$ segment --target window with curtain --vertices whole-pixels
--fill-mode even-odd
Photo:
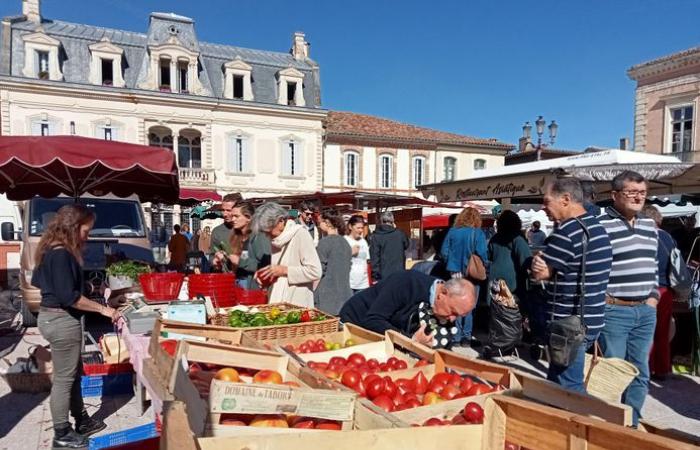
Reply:
[[[393,179],[393,160],[392,156],[388,155],[382,155],[379,160],[380,187],[384,189],[389,189],[392,187]]]
[[[443,181],[454,181],[456,173],[456,166],[457,160],[453,157],[445,157],[443,161],[444,171]]]
[[[178,159],[179,167],[186,168],[201,168],[201,137],[189,138],[181,135],[178,139]]]
[[[250,153],[248,147],[248,139],[242,136],[231,136],[229,139],[229,146],[228,171],[232,173],[251,173],[252,171],[250,164]]]
[[[303,176],[303,156],[300,143],[292,140],[283,142],[282,148],[282,175],[289,176]]]
[[[344,185],[349,186],[357,186],[358,182],[358,178],[359,158],[359,154],[350,150],[349,152],[345,152],[344,157],[345,166],[344,169]]]

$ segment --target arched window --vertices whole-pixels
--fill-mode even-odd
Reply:
[[[344,185],[349,186],[357,186],[359,178],[359,153],[352,151],[348,151],[344,153]]]
[[[482,170],[486,169],[486,160],[482,159],[476,159],[474,160],[474,164],[473,166],[475,171]]]
[[[453,157],[445,157],[443,161],[444,171],[443,181],[454,181],[456,173],[456,166],[457,160]]]
[[[380,156],[379,161],[379,176],[380,188],[385,189],[390,189],[393,184],[393,156],[384,154]]]
[[[178,166],[184,168],[201,168],[201,137],[188,134],[181,134],[178,138]]]
[[[165,127],[159,126],[154,126],[149,129],[149,145],[152,146],[165,148],[173,150],[173,139],[172,135],[171,130]]]
[[[413,158],[413,181],[414,187],[418,187],[424,183],[425,171],[425,166],[426,162],[425,157],[419,156]]]

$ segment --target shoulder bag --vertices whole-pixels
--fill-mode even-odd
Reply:
[[[469,279],[478,281],[482,281],[486,280],[487,276],[486,269],[484,263],[480,257],[476,253],[476,237],[478,229],[474,229],[474,231],[472,234],[472,242],[473,244],[472,249],[472,253],[469,258],[467,263],[466,274]]]
[[[552,305],[552,309],[550,321],[548,328],[549,333],[548,344],[548,348],[550,364],[555,364],[562,367],[567,367],[573,362],[580,347],[585,340],[586,332],[586,328],[584,318],[584,307],[586,294],[585,283],[586,268],[585,267],[588,242],[590,237],[587,228],[579,219],[575,219],[581,226],[583,231],[581,264],[579,273],[580,275],[577,285],[579,301],[579,315],[572,314],[572,315],[564,318],[554,319],[554,305]],[[557,283],[555,279],[553,298],[552,302],[556,302],[556,291]]]

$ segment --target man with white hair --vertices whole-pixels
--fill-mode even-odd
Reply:
[[[446,282],[414,270],[404,270],[391,275],[381,282],[354,295],[342,307],[339,314],[342,322],[351,323],[381,334],[388,330],[394,330],[410,337],[417,342],[433,348],[451,348],[453,336],[457,331],[454,320],[467,314],[475,307],[476,299],[474,284],[465,279],[452,279]]]
[[[410,243],[407,236],[400,230],[396,228],[394,214],[388,211],[380,214],[380,222],[374,232],[370,237],[370,261],[373,281],[378,282],[386,278],[393,273],[400,271],[405,270],[405,252],[409,247]]]

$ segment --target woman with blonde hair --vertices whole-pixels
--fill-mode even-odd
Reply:
[[[35,256],[36,266],[30,283],[41,290],[41,301],[38,319],[38,328],[43,337],[49,342],[52,355],[53,367],[50,407],[54,430],[53,448],[80,448],[88,446],[88,436],[103,430],[106,426],[102,421],[91,418],[86,411],[81,394],[82,361],[81,356],[83,337],[81,323],[81,317],[85,311],[96,312],[117,322],[119,311],[91,300],[82,295],[83,278],[82,271],[83,258],[82,250],[95,221],[95,214],[85,206],[78,204],[69,204],[60,208],[50,222],[40,241]],[[75,430],[70,426],[69,413],[75,418]]]
[[[452,278],[468,278],[468,267],[471,256],[474,254],[480,258],[485,267],[488,263],[486,237],[481,229],[482,221],[479,211],[472,207],[467,207],[458,215],[453,226],[446,236],[441,249],[441,258],[445,262],[447,271]],[[471,312],[465,316],[458,318],[456,322],[458,330],[454,337],[455,345],[468,346],[472,345],[473,316]],[[475,283],[477,299],[479,290],[478,283],[484,280],[469,280]]]

